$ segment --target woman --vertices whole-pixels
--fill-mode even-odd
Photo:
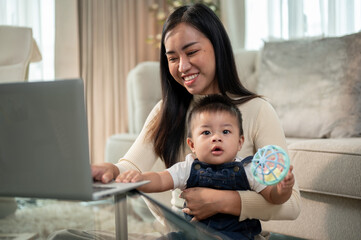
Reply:
[[[272,106],[258,95],[249,91],[240,83],[237,73],[234,58],[230,41],[222,24],[216,15],[207,7],[201,4],[196,4],[192,6],[183,6],[174,11],[168,18],[163,28],[160,57],[162,93],[162,101],[157,104],[150,114],[140,135],[124,157],[115,165],[108,163],[92,166],[93,178],[106,182],[117,177],[120,172],[131,169],[148,171],[159,156],[168,168],[178,161],[182,161],[189,152],[185,145],[186,133],[185,118],[192,107],[193,99],[209,94],[220,94],[229,98],[238,106],[244,117],[244,145],[238,155],[242,157],[253,155],[259,147],[272,144],[287,149],[285,138],[280,122]],[[205,188],[194,188],[183,191],[180,196],[187,201],[187,208],[183,211],[199,220],[203,219],[218,213],[234,214],[241,220],[252,218],[264,220],[295,219],[300,211],[300,195],[296,184],[290,200],[281,205],[274,205],[267,203],[261,195],[251,191],[224,191]],[[182,203],[176,207],[182,208]]]

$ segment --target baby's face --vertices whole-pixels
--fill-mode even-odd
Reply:
[[[187,143],[200,161],[210,164],[220,164],[234,161],[236,154],[241,148],[244,140],[243,136],[239,136],[239,129],[236,117],[227,112],[204,112],[194,116],[191,124],[192,138],[187,138]]]

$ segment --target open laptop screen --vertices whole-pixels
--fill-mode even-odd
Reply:
[[[37,197],[71,199],[90,199],[91,190],[91,177],[89,161],[88,134],[84,96],[84,87],[81,79],[45,82],[25,82],[0,84],[0,195],[7,196]]]

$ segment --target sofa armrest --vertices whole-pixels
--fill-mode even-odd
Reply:
[[[116,163],[117,163],[120,158],[124,156],[135,140],[138,135],[139,134],[133,134],[124,133],[120,134],[116,134],[111,136],[107,139],[105,153],[105,162]]]

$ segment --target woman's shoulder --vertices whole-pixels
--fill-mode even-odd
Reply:
[[[155,104],[154,108],[159,110],[161,107],[163,103],[163,100],[161,99]]]
[[[153,107],[148,116],[149,119],[149,117],[153,118],[159,114],[161,110],[163,102],[163,100],[159,100]]]
[[[246,111],[259,112],[259,111],[268,109],[269,110],[273,110],[273,106],[270,104],[268,100],[261,97],[256,97],[244,103],[238,105],[238,107],[240,110],[241,111]]]
[[[278,119],[278,115],[272,105],[266,99],[259,97],[257,97],[237,106],[242,114],[244,124],[253,124],[260,121],[264,123],[264,120],[272,122],[271,121],[271,119]]]

